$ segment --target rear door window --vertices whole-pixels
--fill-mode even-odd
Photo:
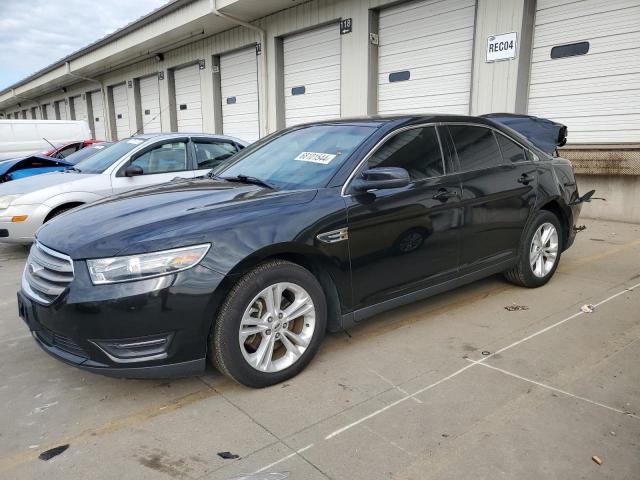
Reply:
[[[469,171],[490,168],[501,163],[501,153],[497,142],[492,130],[488,128],[464,125],[450,125],[449,128],[458,157],[461,171]]]
[[[381,167],[398,167],[406,169],[412,181],[416,181],[427,178],[436,177],[444,175],[444,170],[442,154],[435,127],[417,127],[399,133],[390,139],[368,159],[368,168]]]
[[[527,161],[527,157],[525,151],[521,146],[509,139],[505,136],[496,132],[496,136],[501,152],[504,163],[512,163],[523,162]]]
[[[197,165],[196,169],[204,169],[217,167],[225,160],[231,157],[238,151],[236,146],[232,143],[212,140],[193,139],[195,150],[195,154]]]

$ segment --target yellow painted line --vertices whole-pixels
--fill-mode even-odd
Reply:
[[[72,448],[76,444],[86,441],[93,438],[111,433],[143,423],[155,417],[169,413],[217,395],[215,391],[210,389],[194,392],[178,398],[166,403],[152,406],[131,415],[114,420],[93,429],[86,430],[78,434],[64,438],[59,439],[49,445],[37,449],[19,452],[0,459],[0,472],[5,472],[13,469],[29,461],[37,459],[41,452],[60,445],[70,444]]]

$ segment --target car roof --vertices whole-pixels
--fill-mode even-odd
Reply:
[[[321,121],[311,122],[306,125],[317,124],[369,124],[373,126],[378,126],[389,123],[420,123],[443,122],[466,122],[493,125],[493,122],[488,122],[486,118],[469,115],[445,114],[436,113],[432,114],[406,113],[408,114],[376,115],[350,117]]]
[[[134,135],[128,138],[132,138],[144,140],[169,138],[178,138],[188,136],[188,137],[203,136],[224,140],[234,141],[245,146],[250,143],[246,141],[232,136],[199,132],[162,132],[158,133],[146,133]]]

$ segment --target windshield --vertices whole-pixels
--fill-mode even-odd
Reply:
[[[76,152],[65,157],[64,160],[74,165],[81,161],[90,157],[97,153],[102,151],[107,148],[114,144],[112,143],[102,143],[86,147]]]
[[[145,141],[141,139],[130,138],[121,141],[75,164],[75,169],[82,173],[97,174],[103,173],[110,166],[121,158],[127,153],[135,148]]]
[[[317,188],[325,186],[350,154],[368,137],[375,131],[374,127],[347,125],[315,125],[290,131],[264,144],[259,144],[239,153],[228,162],[214,170],[213,174],[228,179],[240,176],[254,177],[280,189]]]

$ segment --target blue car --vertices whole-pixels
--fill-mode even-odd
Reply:
[[[0,161],[0,183],[11,181],[36,175],[57,171],[63,171],[74,166],[75,164],[112,145],[114,142],[102,142],[104,143],[95,144],[88,146],[70,155],[63,159],[56,159],[40,154],[36,154],[15,159]]]

